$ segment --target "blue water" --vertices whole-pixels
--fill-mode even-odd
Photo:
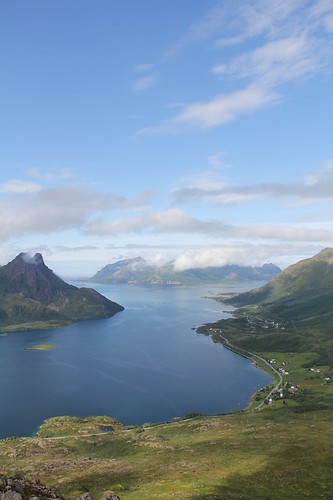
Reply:
[[[196,333],[192,327],[228,316],[224,311],[227,307],[206,297],[226,290],[221,288],[148,288],[136,286],[94,286],[97,290],[124,306],[126,310],[108,319],[80,322],[65,328],[12,333],[8,336],[0,337],[0,437],[31,435],[46,418],[58,415],[109,415],[126,424],[137,424],[167,420],[193,412],[212,414],[231,411],[245,407],[254,391],[270,382],[270,376],[257,368],[250,362],[215,343],[208,337]],[[38,343],[52,343],[56,345],[56,349],[43,351],[29,351],[24,348]]]

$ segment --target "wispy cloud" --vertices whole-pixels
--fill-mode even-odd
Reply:
[[[34,167],[32,167],[27,169],[27,174],[31,177],[37,179],[41,181],[55,181],[69,179],[75,177],[76,175],[71,169],[65,168],[59,169],[55,169],[51,170],[51,169],[46,170]]]
[[[12,193],[16,193],[19,194],[33,192],[37,191],[41,189],[41,186],[38,184],[29,182],[19,179],[13,179],[1,184],[0,185],[0,192]]]
[[[245,114],[253,113],[270,105],[283,101],[286,90],[283,86],[287,83],[302,81],[327,70],[333,55],[333,40],[328,36],[333,26],[333,4],[324,0],[315,4],[298,0],[268,2],[264,0],[250,1],[233,4],[232,9],[221,2],[202,19],[190,26],[186,33],[169,51],[169,55],[175,55],[186,46],[206,40],[214,36],[215,47],[221,48],[238,44],[238,57],[232,51],[229,57],[224,50],[221,56],[222,60],[212,67],[212,77],[226,78],[246,81],[242,88],[229,93],[222,92],[207,100],[197,101],[184,105],[179,113],[158,124],[143,128],[137,133],[142,134],[177,133],[192,129],[200,131],[225,124]],[[250,38],[254,49],[242,52],[243,44]],[[223,37],[215,38],[223,32]]]
[[[276,93],[259,85],[251,85],[246,88],[228,95],[222,94],[207,102],[197,102],[189,105],[183,109],[181,113],[168,122],[169,127],[177,127],[179,130],[183,126],[202,130],[229,122],[238,116],[256,111],[267,105],[278,101],[279,97]]]
[[[139,73],[143,73],[149,71],[153,68],[153,64],[149,63],[143,63],[135,66],[134,71]]]
[[[180,113],[172,118],[157,126],[147,127],[138,131],[138,135],[150,135],[164,133],[179,133],[190,129],[199,130],[203,130],[221,125],[231,121],[241,115],[252,113],[268,105],[279,102],[280,96],[274,91],[264,86],[256,85],[251,85],[244,89],[227,95],[223,94],[217,96],[210,101],[202,102],[196,102],[184,107]]]
[[[217,204],[228,203],[237,203],[261,198],[264,199],[284,199],[295,200],[304,203],[311,203],[324,200],[332,200],[333,186],[333,162],[328,162],[324,169],[309,174],[298,182],[288,183],[260,183],[249,185],[244,185],[234,186],[226,183],[222,185],[218,181],[207,186],[201,187],[196,183],[188,187],[176,188],[173,193],[174,202],[179,204],[197,201],[208,201]]]
[[[225,159],[226,153],[222,151],[211,155],[208,158],[208,162],[216,169],[224,169],[229,168],[232,166],[226,162]]]
[[[187,46],[197,43],[211,37],[220,31],[223,24],[223,20],[226,18],[226,8],[222,5],[218,4],[210,10],[200,19],[194,22],[189,26],[184,35],[165,51],[165,57],[174,57],[183,49]]]
[[[151,87],[155,84],[156,80],[156,76],[152,75],[149,75],[145,76],[135,80],[132,84],[132,89],[138,92],[143,91]]]
[[[253,241],[257,239],[265,241],[288,241],[292,242],[301,241],[310,241],[314,242],[323,241],[328,241],[333,242],[333,230],[306,226],[301,224],[290,225],[276,224],[256,224],[234,225],[226,223],[222,220],[218,219],[199,219],[188,214],[184,211],[178,208],[174,208],[152,213],[145,213],[139,216],[121,218],[108,222],[94,221],[87,226],[87,230],[93,234],[104,235],[113,235],[123,233],[154,234],[156,235],[164,233],[176,235],[177,234],[219,238],[223,239],[228,238]]]
[[[229,64],[223,63],[212,68],[213,73],[222,75],[229,74],[235,77],[240,78],[252,77],[259,78],[263,85],[274,85],[283,83],[298,78],[309,76],[317,70],[320,62],[312,42],[303,34],[297,37],[291,37],[272,41],[250,52],[233,59]]]
[[[157,82],[157,77],[152,72],[154,65],[150,63],[144,63],[135,65],[134,72],[141,75],[133,81],[132,85],[132,89],[137,92],[141,92],[153,86]]]

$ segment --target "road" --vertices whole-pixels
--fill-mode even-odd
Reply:
[[[227,348],[229,348],[235,352],[238,353],[243,354],[243,352],[246,357],[252,358],[253,357],[257,358],[267,365],[274,372],[275,372],[278,377],[279,381],[278,382],[262,402],[254,408],[256,410],[261,408],[264,404],[265,400],[270,398],[273,393],[279,390],[283,383],[283,379],[281,373],[272,366],[267,360],[256,354],[252,353],[248,351],[245,351],[231,344],[227,338],[223,337],[222,338],[224,341]]]

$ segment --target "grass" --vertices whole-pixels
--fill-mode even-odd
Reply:
[[[331,452],[332,432],[328,412],[323,411],[318,415],[289,415],[281,407],[256,413],[235,415],[215,418],[199,418],[142,431],[119,429],[114,433],[88,437],[70,437],[52,441],[36,437],[15,439],[0,443],[2,467],[7,473],[14,469],[29,475],[37,475],[45,482],[57,486],[66,497],[72,499],[86,491],[90,491],[98,498],[107,488],[116,491],[122,499],[153,498],[163,498],[167,495],[175,495],[181,498],[285,498],[289,497],[304,498],[311,492],[311,498],[318,498],[330,492],[333,485]],[[71,431],[80,431],[81,424],[77,421]]]

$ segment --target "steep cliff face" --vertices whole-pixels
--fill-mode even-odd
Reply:
[[[57,326],[85,319],[93,319],[109,317],[124,309],[122,306],[106,298],[91,288],[78,288],[65,282],[45,265],[42,255],[38,253],[31,257],[24,253],[20,253],[15,259],[0,268],[0,327],[2,328],[14,325],[18,328]],[[48,322],[53,323],[48,326]]]

